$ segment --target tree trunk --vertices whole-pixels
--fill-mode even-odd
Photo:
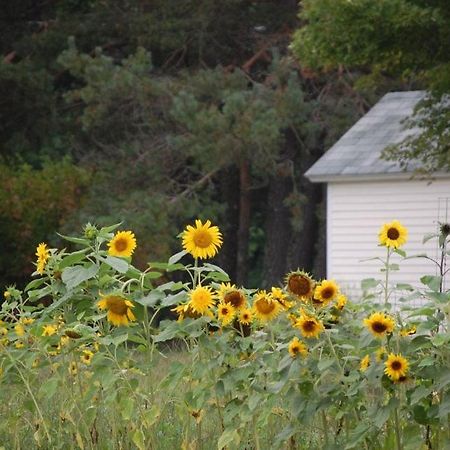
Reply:
[[[250,195],[251,178],[250,173],[250,165],[248,160],[243,160],[240,165],[239,170],[240,189],[239,208],[239,218],[238,239],[236,271],[237,269],[236,280],[238,285],[244,286],[247,282],[248,268],[248,254],[251,206]]]

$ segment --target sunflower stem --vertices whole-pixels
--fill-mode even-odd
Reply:
[[[325,411],[322,410],[321,413],[323,427],[324,433],[325,447],[328,447],[329,443],[328,429],[328,425],[326,416]]]
[[[401,450],[403,449],[401,441],[400,428],[399,424],[398,411],[398,407],[394,408],[394,420],[395,432],[396,438],[397,450]]]
[[[391,251],[390,252],[390,247],[387,247],[387,254],[385,268],[385,274],[384,293],[385,307],[387,307],[389,296],[389,290],[388,286],[389,280],[389,266]]]

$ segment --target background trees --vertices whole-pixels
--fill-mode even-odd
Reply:
[[[445,2],[406,1],[384,2],[303,1],[299,12],[296,2],[231,0],[222,1],[73,0],[8,2],[1,17],[0,68],[0,153],[4,177],[0,207],[2,234],[11,245],[0,261],[1,283],[19,282],[24,274],[32,271],[33,247],[44,240],[58,246],[57,229],[69,234],[90,219],[101,225],[122,220],[146,245],[138,245],[135,264],[166,257],[179,245],[173,238],[186,222],[196,217],[213,218],[225,232],[225,242],[220,261],[236,282],[267,286],[278,283],[287,270],[301,267],[324,276],[323,241],[323,199],[321,186],[313,186],[301,175],[385,90],[433,86],[436,93],[446,92],[447,34],[448,7]],[[13,190],[18,190],[24,213],[13,218],[11,202]],[[28,180],[40,180],[38,191]],[[26,228],[30,241],[23,240],[22,229]],[[292,48],[297,59],[288,50],[295,30]],[[34,205],[33,215],[25,212]]]

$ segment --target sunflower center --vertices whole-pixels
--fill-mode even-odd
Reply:
[[[293,346],[291,349],[294,354],[298,354],[300,351],[300,350],[299,346]]]
[[[316,327],[316,325],[315,321],[311,320],[306,320],[303,324],[303,330],[307,332],[311,332],[315,331]]]
[[[114,246],[116,250],[116,251],[121,252],[125,251],[127,249],[128,245],[128,243],[126,239],[120,238],[114,242]]]
[[[241,294],[237,291],[232,291],[225,294],[224,298],[224,302],[227,303],[231,304],[233,307],[238,308],[243,305],[243,300],[244,300]]]
[[[107,309],[114,313],[114,314],[121,315],[126,315],[128,307],[123,299],[119,297],[109,297],[107,300]]]
[[[309,294],[311,290],[311,282],[306,277],[299,275],[292,275],[289,277],[288,284],[289,290],[293,293],[299,296],[304,296]]]
[[[196,231],[193,237],[193,240],[196,246],[202,248],[206,248],[210,246],[212,242],[213,241],[212,236],[208,231],[203,230],[199,229],[201,230],[196,230]]]
[[[335,290],[331,287],[327,287],[322,290],[321,295],[324,300],[328,300],[332,298],[335,294]]]
[[[383,333],[387,330],[387,326],[386,324],[381,322],[376,321],[372,323],[372,330],[378,333]]]
[[[392,240],[396,240],[399,238],[400,234],[397,228],[392,227],[388,229],[387,233],[387,237]]]
[[[396,360],[391,363],[391,366],[392,370],[398,371],[399,370],[402,368],[402,364],[401,362]]]
[[[225,316],[229,314],[230,313],[230,309],[229,308],[225,306],[226,307],[222,307],[221,310],[221,314]]]
[[[264,298],[260,300],[259,300],[256,305],[258,310],[261,314],[269,314],[275,309],[275,305]]]

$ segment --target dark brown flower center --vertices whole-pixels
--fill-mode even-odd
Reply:
[[[127,240],[122,238],[118,238],[114,243],[115,249],[119,252],[125,251],[127,249],[128,245]]]
[[[387,330],[387,326],[386,324],[381,322],[376,321],[372,323],[372,330],[378,333],[383,333]]]
[[[387,233],[387,237],[392,240],[396,240],[399,238],[400,234],[397,228],[392,227],[388,229]]]
[[[128,307],[125,302],[121,297],[115,296],[111,296],[107,298],[107,309],[112,312],[118,315],[126,315]]]
[[[235,290],[229,292],[225,294],[224,298],[224,302],[227,303],[231,304],[234,308],[238,308],[243,305],[244,301],[244,300],[243,296],[239,291]]]
[[[331,287],[327,287],[322,290],[321,295],[323,299],[328,300],[332,298],[335,294],[335,292],[334,288],[330,286]]]
[[[291,349],[292,353],[297,354],[300,352],[300,347],[298,345],[294,345]]]
[[[193,235],[193,240],[196,246],[202,248],[206,248],[210,246],[212,242],[212,237],[210,233],[206,231],[201,229],[202,230],[196,230],[194,236]]]
[[[288,281],[288,285],[289,291],[299,296],[305,296],[311,293],[311,281],[305,276],[297,274],[294,274],[289,277]]]
[[[316,328],[316,322],[312,320],[308,320],[303,323],[303,330],[307,332],[314,332]]]
[[[392,362],[391,365],[392,370],[398,371],[399,370],[402,368],[402,363],[400,361],[396,360]]]

